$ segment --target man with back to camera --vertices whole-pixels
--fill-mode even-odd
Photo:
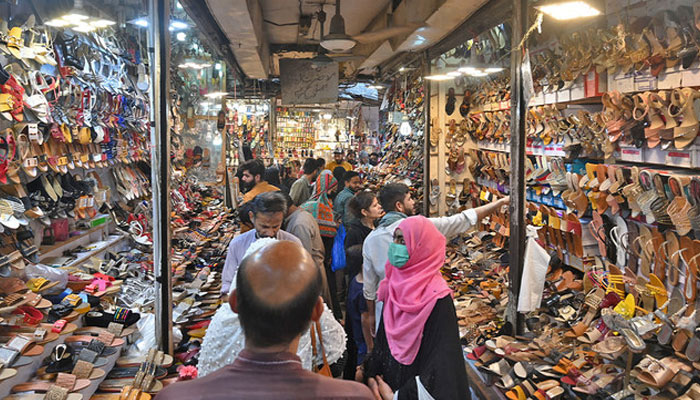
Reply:
[[[265,172],[265,167],[263,162],[257,158],[246,162],[239,167],[239,171],[241,171],[241,180],[243,183],[243,187],[248,190],[244,195],[241,204],[250,201],[259,194],[272,191],[279,191],[279,188],[269,184],[268,182],[264,180]]]
[[[379,200],[386,214],[379,222],[377,228],[368,235],[364,242],[362,251],[363,257],[363,294],[368,303],[370,318],[370,329],[373,335],[376,331],[377,325],[380,320],[382,311],[381,304],[375,304],[379,282],[385,278],[385,266],[387,262],[389,246],[393,239],[394,232],[403,219],[415,214],[415,201],[411,198],[410,188],[402,183],[388,183],[379,192]],[[449,217],[429,218],[434,225],[448,240],[468,230],[475,225],[482,219],[509,204],[510,198],[508,196],[494,202],[475,208],[466,210]]]
[[[248,247],[259,238],[270,237],[280,240],[286,240],[295,242],[301,244],[300,240],[292,234],[281,230],[281,227],[288,210],[286,200],[283,194],[279,192],[266,192],[254,197],[252,206],[253,210],[248,213],[254,229],[235,237],[230,243],[222,274],[222,283],[221,294],[227,295],[236,272]]]
[[[245,347],[234,362],[202,378],[170,385],[157,394],[156,400],[229,400],[295,399],[321,400],[325,399],[374,400],[374,396],[366,386],[355,382],[330,378],[302,369],[301,360],[296,354],[301,335],[308,329],[310,322],[319,320],[324,308],[320,295],[322,283],[319,271],[309,253],[300,244],[282,241],[264,247],[243,259],[236,280],[236,287],[228,300],[233,312],[237,313],[245,336]]]
[[[359,173],[355,171],[348,171],[343,176],[345,188],[336,196],[333,206],[333,210],[337,221],[342,221],[342,222],[346,228],[352,220],[355,219],[354,214],[349,209],[348,204],[350,199],[360,190],[362,183]]]
[[[348,162],[344,160],[344,154],[342,149],[339,147],[334,150],[334,155],[333,153],[334,160],[327,164],[326,169],[331,170],[329,171],[334,171],[336,167],[342,167],[346,171],[350,171],[354,169]]]
[[[290,189],[289,194],[295,206],[299,206],[305,202],[311,197],[312,191],[312,187],[319,173],[319,165],[317,160],[313,158],[307,158],[304,163],[303,168],[302,166],[303,175],[294,182]]]

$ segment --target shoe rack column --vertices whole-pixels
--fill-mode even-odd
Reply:
[[[424,117],[425,119],[423,137],[423,152],[424,156],[423,175],[423,215],[430,218],[430,204],[429,200],[431,188],[430,182],[431,180],[431,158],[430,133],[433,128],[430,124],[431,118],[431,85],[429,80],[423,78],[424,100]],[[430,73],[430,61],[427,52],[424,52],[422,59],[422,64],[423,76],[428,76]]]
[[[510,187],[511,200],[510,207],[510,277],[509,300],[506,312],[506,319],[512,323],[517,333],[522,333],[522,316],[517,313],[518,296],[520,291],[526,241],[525,228],[525,183],[524,174],[526,153],[525,152],[526,143],[525,128],[527,108],[524,98],[522,71],[522,49],[518,48],[527,28],[527,17],[528,7],[527,0],[513,0],[513,31],[511,59],[511,164]]]
[[[170,0],[149,0],[149,38],[150,42],[149,53],[151,72],[151,79],[153,86],[151,93],[151,144],[153,225],[154,225],[153,237],[154,267],[156,291],[155,306],[155,335],[158,348],[168,354],[173,354],[172,339],[172,290],[170,256],[170,138],[168,122],[169,96],[169,77],[170,43],[169,26]]]

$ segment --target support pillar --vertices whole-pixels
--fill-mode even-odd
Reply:
[[[525,181],[526,134],[525,129],[526,125],[527,107],[525,103],[524,96],[522,73],[523,50],[517,47],[526,33],[528,6],[527,0],[513,0],[513,32],[512,45],[514,49],[511,54],[511,146],[510,150],[511,162],[510,189],[511,200],[510,207],[510,274],[509,301],[506,313],[506,320],[512,323],[516,333],[521,333],[523,326],[522,316],[517,313],[518,298],[520,290],[524,261],[526,238],[525,204],[526,200],[525,192],[526,188]]]
[[[172,289],[170,255],[170,141],[168,121],[169,97],[169,61],[170,43],[169,26],[170,0],[149,0],[149,58],[151,70],[152,89],[150,93],[151,107],[151,170],[153,218],[153,249],[156,292],[155,305],[155,335],[157,347],[168,354],[173,354],[172,331]]]

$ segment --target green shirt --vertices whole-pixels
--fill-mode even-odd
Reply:
[[[356,218],[349,208],[349,200],[356,194],[351,189],[346,187],[336,196],[333,207],[334,212],[336,220],[341,220],[346,227],[352,220],[356,219]]]

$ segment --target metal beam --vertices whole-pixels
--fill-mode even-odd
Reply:
[[[151,137],[151,170],[153,217],[153,250],[156,293],[155,304],[155,335],[157,347],[168,354],[173,354],[172,331],[172,289],[170,257],[170,139],[168,123],[169,92],[170,82],[169,72],[170,48],[169,22],[170,0],[149,0],[149,11],[150,21],[148,54],[150,59],[152,89],[150,93],[151,107],[150,133]]]
[[[516,333],[522,333],[522,315],[517,313],[518,296],[520,291],[524,261],[526,237],[525,229],[526,225],[525,216],[525,158],[526,136],[525,129],[527,110],[527,104],[525,104],[522,74],[523,49],[518,48],[519,44],[526,33],[527,26],[528,0],[512,0],[513,20],[513,31],[511,59],[511,146],[510,153],[511,157],[510,192],[511,197],[510,210],[510,272],[509,300],[506,312],[506,319],[513,324]]]

